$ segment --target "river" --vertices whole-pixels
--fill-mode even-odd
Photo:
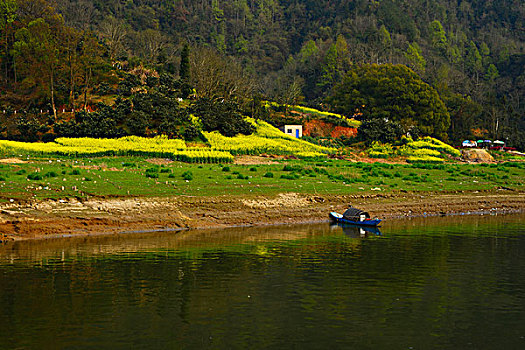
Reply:
[[[380,349],[525,349],[525,215],[494,216],[456,216],[441,218],[418,218],[385,222],[378,233],[321,224],[240,228],[212,231],[159,232],[21,242],[0,245],[0,349]]]

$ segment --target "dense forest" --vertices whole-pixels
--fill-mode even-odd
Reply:
[[[525,2],[518,0],[483,1],[473,0],[387,0],[381,1],[349,0],[117,0],[0,0],[0,46],[1,80],[0,107],[4,111],[1,136],[25,134],[30,130],[46,133],[46,125],[60,122],[59,111],[94,108],[93,100],[99,104],[97,126],[114,120],[107,116],[116,110],[127,125],[110,134],[133,133],[135,129],[145,131],[141,118],[156,118],[157,126],[168,122],[165,116],[152,117],[149,113],[165,108],[178,110],[175,118],[183,118],[184,126],[174,132],[192,134],[191,123],[173,97],[205,98],[201,106],[209,104],[215,99],[235,101],[234,113],[257,113],[260,100],[268,99],[283,104],[302,104],[320,109],[337,111],[367,119],[381,118],[403,124],[406,131],[416,125],[419,133],[430,134],[454,142],[467,138],[505,139],[510,145],[525,149]],[[375,79],[373,88],[367,88],[373,74],[387,76],[390,84],[420,86],[406,99],[405,104],[422,103],[438,110],[415,108],[383,109],[391,104],[384,94],[395,93],[382,85],[386,79]],[[434,123],[434,113],[439,123],[435,130],[427,127]],[[86,121],[86,112],[77,118],[78,124]],[[11,118],[15,109],[24,111],[17,118]],[[162,108],[154,108],[157,100],[161,101]],[[38,110],[51,111],[42,117]],[[410,72],[400,69],[400,65],[408,67]],[[398,99],[395,104],[401,106],[404,100]]]

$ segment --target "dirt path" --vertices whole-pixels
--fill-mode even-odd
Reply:
[[[235,226],[240,225],[265,225],[269,224],[315,222],[326,220],[330,211],[342,212],[350,204],[369,211],[373,215],[385,219],[406,216],[443,215],[459,213],[506,212],[525,211],[525,193],[517,193],[509,191],[496,192],[445,194],[415,194],[405,193],[386,195],[382,194],[366,196],[357,195],[337,196],[307,196],[294,193],[283,193],[275,197],[237,198],[229,196],[217,197],[130,198],[120,199],[92,199],[82,202],[72,199],[65,201],[48,201],[21,205],[10,203],[0,205],[0,241],[6,241],[77,235],[90,235],[142,230],[175,229],[192,229]]]

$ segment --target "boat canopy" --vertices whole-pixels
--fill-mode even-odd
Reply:
[[[354,221],[361,221],[361,216],[364,215],[366,219],[367,218],[371,218],[370,217],[369,213],[359,209],[352,207],[350,207],[344,212],[343,217],[346,219]]]

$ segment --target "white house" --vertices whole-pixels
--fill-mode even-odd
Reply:
[[[302,125],[285,125],[279,129],[284,132],[286,134],[297,138],[301,138],[303,134],[303,129]]]

